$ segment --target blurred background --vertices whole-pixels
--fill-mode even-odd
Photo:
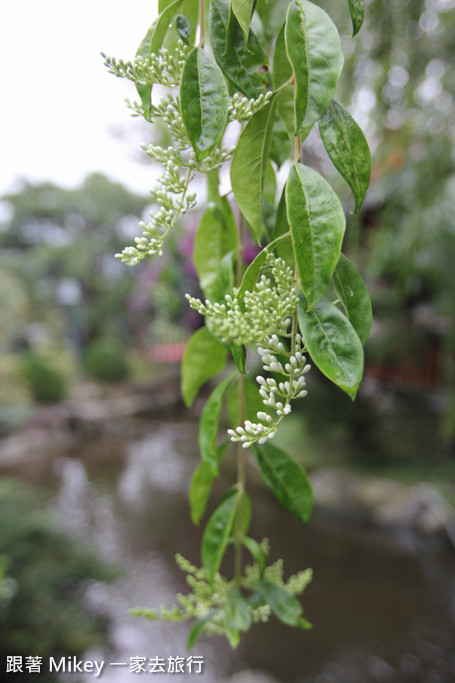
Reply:
[[[6,656],[43,656],[42,681],[59,679],[48,672],[47,657],[71,656],[125,663],[125,667],[106,667],[103,681],[128,682],[130,657],[185,657],[186,626],[153,624],[129,617],[130,606],[170,604],[186,585],[173,560],[176,551],[198,564],[201,531],[189,522],[187,490],[197,459],[197,420],[203,401],[184,411],[179,398],[179,361],[186,341],[201,321],[187,308],[184,293],[198,291],[191,253],[199,212],[189,213],[163,257],[130,269],[112,257],[138,234],[138,220],[146,219],[151,206],[148,193],[158,172],[138,146],[159,134],[130,115],[121,98],[135,94],[128,84],[106,73],[100,51],[129,60],[156,13],[156,1],[130,0],[127,7],[112,2],[83,0],[70,9],[55,0],[29,1],[2,8],[0,43],[3,67],[0,199],[0,671],[6,672]],[[352,41],[347,1],[321,0],[341,30],[347,63],[338,95],[364,129],[373,153],[372,181],[361,213],[352,216],[353,198],[326,158],[317,133],[311,135],[304,148],[305,161],[329,175],[344,204],[348,222],[344,251],[358,263],[372,295],[375,323],[366,348],[365,378],[354,404],[314,370],[308,380],[309,396],[287,421],[279,440],[309,471],[315,491],[315,514],[307,529],[287,516],[249,472],[255,503],[254,534],[271,538],[272,559],[283,556],[287,573],[312,566],[315,576],[304,597],[305,615],[315,626],[311,632],[295,633],[280,624],[261,625],[248,634],[236,652],[216,640],[201,640],[194,653],[204,657],[204,681],[329,683],[386,682],[449,683],[455,680],[455,236],[455,0],[368,0],[362,32]],[[279,27],[283,19],[283,2],[258,0]],[[228,461],[216,494],[235,476]],[[29,680],[25,665],[22,673],[8,673],[6,679]],[[90,680],[73,674],[60,680]]]

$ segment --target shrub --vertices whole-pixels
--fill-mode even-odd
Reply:
[[[55,403],[63,400],[67,393],[67,385],[63,374],[47,359],[35,353],[28,353],[22,361],[21,369],[21,373],[27,384],[34,400],[39,403]]]
[[[97,380],[104,382],[112,382],[124,380],[129,376],[129,368],[126,356],[126,351],[122,344],[116,340],[111,338],[96,340],[88,348],[85,358],[85,368],[88,374]]]

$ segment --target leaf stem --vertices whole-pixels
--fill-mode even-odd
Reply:
[[[302,136],[299,135],[295,136],[295,163],[299,163],[301,160],[301,137]]]
[[[199,0],[199,45],[202,49],[204,47],[205,33],[205,0]]]
[[[242,570],[242,546],[243,526],[244,496],[246,484],[246,452],[240,442],[237,447],[237,487],[239,492],[237,509],[236,528],[234,539],[235,556],[234,557],[234,582],[239,586]],[[244,230],[243,217],[239,208],[238,230],[237,271],[237,284],[240,288],[243,276]],[[239,423],[243,428],[245,421],[245,381],[244,374],[238,370],[239,419]]]

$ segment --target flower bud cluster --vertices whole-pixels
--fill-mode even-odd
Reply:
[[[267,93],[262,93],[255,99],[249,99],[236,92],[230,100],[228,112],[228,120],[232,121],[236,120],[240,122],[249,120],[252,116],[269,102],[272,96],[272,92],[268,91]]]
[[[169,87],[174,87],[180,84],[186,56],[190,48],[179,40],[172,54],[166,48],[161,48],[156,54],[152,53],[146,57],[139,55],[132,61],[117,60],[102,53],[108,71],[118,77],[128,79],[139,85],[147,85],[160,84]]]
[[[147,224],[143,222],[139,224],[143,232],[140,237],[135,238],[135,245],[127,247],[115,257],[121,259],[126,265],[135,265],[148,256],[161,255],[164,239],[179,217],[195,205],[195,195],[187,192],[191,172],[207,173],[219,168],[232,157],[235,148],[228,149],[218,146],[203,160],[198,160],[188,137],[181,112],[181,104],[179,94],[174,95],[168,92],[158,103],[151,102],[149,120],[152,124],[157,119],[161,120],[168,128],[173,144],[166,148],[152,144],[142,146],[146,153],[156,161],[164,166],[165,170],[158,182],[158,186],[152,195],[159,208],[152,216],[152,220]],[[145,56],[137,55],[133,61],[127,62],[103,55],[108,70],[116,76],[129,79],[139,86],[150,86],[157,84],[172,88],[180,85],[186,58],[190,48],[180,40],[171,54],[167,48],[161,48],[158,52]],[[256,100],[249,100],[237,94],[231,98],[230,116],[238,116],[240,120],[246,120],[268,102],[272,93],[261,94]],[[127,106],[131,109],[134,116],[144,116],[144,104],[127,100]],[[180,177],[180,168],[184,168],[188,171],[185,180]]]
[[[143,231],[142,237],[135,237],[135,246],[126,247],[120,254],[116,254],[116,258],[120,258],[125,264],[132,266],[137,264],[147,256],[152,256],[156,254],[162,255],[163,242],[179,216],[184,214],[196,204],[196,194],[187,192],[191,172],[189,168],[185,179],[181,178],[178,165],[173,160],[169,159],[166,164],[166,169],[160,180],[159,185],[152,195],[159,207],[158,211],[151,213],[151,221],[147,224],[140,221],[139,226]]]
[[[304,398],[307,394],[305,376],[311,368],[303,354],[303,344],[301,335],[297,333],[294,338],[294,351],[289,353],[277,334],[268,335],[264,337],[262,345],[257,347],[258,353],[260,357],[265,371],[272,372],[283,376],[283,380],[279,381],[272,377],[257,376],[256,380],[259,386],[259,392],[267,410],[271,410],[275,413],[275,417],[264,411],[257,411],[258,423],[246,420],[243,426],[239,426],[234,430],[229,428],[228,433],[232,441],[242,443],[243,448],[249,448],[256,442],[261,445],[274,437],[283,418],[291,412],[291,401],[297,398]],[[287,362],[279,360],[276,352],[287,358]]]
[[[292,269],[287,266],[283,260],[268,253],[265,265],[265,270],[251,292],[234,289],[232,295],[225,295],[225,303],[213,303],[208,300],[203,303],[198,299],[186,295],[190,306],[208,319],[212,333],[225,343],[239,345],[253,343],[260,343],[268,332],[279,328],[284,320],[294,313],[297,305],[297,297]]]

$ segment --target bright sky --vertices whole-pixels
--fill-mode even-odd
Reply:
[[[0,12],[0,56],[2,65],[0,121],[0,194],[16,189],[18,179],[23,177],[31,181],[51,180],[65,186],[73,186],[80,182],[88,172],[100,171],[138,191],[146,192],[154,182],[149,169],[133,159],[141,154],[137,144],[147,139],[146,124],[131,116],[124,103],[124,96],[135,97],[134,86],[108,73],[100,55],[101,51],[118,58],[133,59],[137,47],[156,15],[157,0],[80,0],[73,2],[58,0],[23,0],[4,3]]]

